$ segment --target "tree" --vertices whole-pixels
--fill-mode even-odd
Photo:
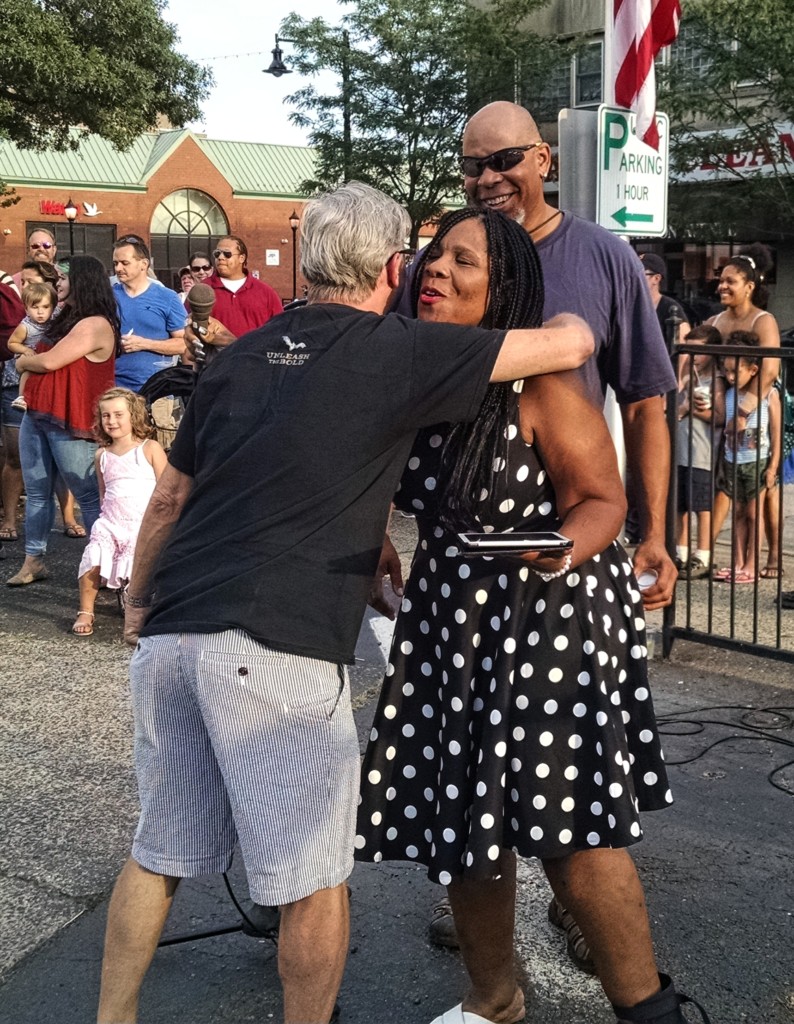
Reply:
[[[699,183],[673,185],[670,194],[670,221],[677,233],[706,240],[779,233],[780,225],[794,221],[794,139],[780,131],[780,122],[789,118],[794,110],[794,33],[791,28],[791,0],[757,0],[752,4],[738,4],[733,0],[688,0],[681,35],[673,50],[669,66],[662,73],[658,107],[669,112],[672,172],[685,176],[698,171]]]
[[[471,112],[490,99],[515,97],[518,77],[541,76],[559,57],[560,47],[551,40],[540,40],[524,26],[528,15],[547,0],[494,0],[478,10],[465,0],[359,0],[338,29],[318,18],[308,21],[293,13],[281,25],[280,34],[294,42],[294,68],[306,76],[329,68],[339,76],[340,91],[323,95],[311,83],[287,98],[296,108],[290,119],[310,131],[310,142],[319,150],[316,176],[302,185],[308,195],[350,179],[362,180],[385,191],[406,208],[412,220],[412,242],[415,246],[421,225],[438,216],[444,205],[460,197],[460,173],[457,162],[463,125]]]
[[[0,35],[0,136],[22,147],[41,150],[75,148],[81,135],[97,133],[124,150],[143,132],[153,127],[161,114],[177,127],[200,116],[199,104],[212,83],[211,73],[173,50],[178,38],[174,27],[161,19],[165,0],[139,0],[133,5],[124,0],[3,0],[3,29]]]

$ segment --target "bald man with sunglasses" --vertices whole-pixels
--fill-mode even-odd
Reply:
[[[636,574],[651,570],[658,574],[655,584],[642,592],[646,611],[669,605],[678,574],[665,546],[665,514],[670,465],[669,436],[664,413],[664,395],[677,385],[638,258],[627,244],[603,228],[548,204],[543,186],[551,168],[551,152],[529,111],[513,103],[501,101],[489,104],[473,115],[464,130],[461,165],[468,204],[504,214],[523,226],[535,243],[543,270],[545,291],[544,319],[572,309],[594,330],[596,353],[579,371],[594,402],[603,404],[608,384],[615,392],[622,416],[629,474],[638,508],[642,537],[633,557]],[[595,971],[586,942],[571,915],[554,899],[548,913],[552,923],[566,931],[570,958],[584,971]],[[438,945],[457,947],[458,939],[449,903],[445,898],[436,905],[430,925],[430,938]],[[406,288],[395,310],[406,315],[415,315],[406,303],[411,289]]]

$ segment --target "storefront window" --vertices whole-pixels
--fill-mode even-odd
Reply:
[[[92,255],[99,259],[111,274],[113,242],[116,236],[116,227],[112,225],[87,223],[79,220],[72,226],[71,236],[74,246],[74,253]],[[25,237],[38,228],[43,228],[55,234],[59,259],[70,255],[70,233],[68,224],[49,221],[27,221],[25,227]]]
[[[160,279],[170,287],[175,285],[174,278],[180,267],[186,265],[192,252],[210,252],[215,243],[229,231],[227,218],[218,203],[207,194],[193,189],[184,189],[170,194],[159,203],[153,214],[150,227],[152,252],[155,269]]]

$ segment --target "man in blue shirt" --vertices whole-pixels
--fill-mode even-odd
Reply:
[[[151,280],[148,275],[151,258],[147,246],[136,236],[126,236],[119,239],[114,246],[113,265],[117,280],[113,287],[120,314],[123,353],[116,361],[116,384],[137,392],[154,373],[168,365],[184,351],[184,326],[186,318],[185,310],[175,293]]]

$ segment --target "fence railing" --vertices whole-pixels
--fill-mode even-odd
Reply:
[[[694,503],[708,504],[713,519],[708,535],[709,571],[692,561],[698,551],[695,513],[688,514],[689,528],[686,550],[673,604],[663,612],[662,656],[668,657],[676,638],[794,662],[794,609],[789,610],[780,599],[787,587],[794,588],[794,507],[787,509],[784,467],[789,444],[794,436],[788,387],[794,392],[794,350],[690,343],[675,346],[673,357],[679,371],[692,364],[687,356],[711,356],[711,365],[701,379],[691,373],[682,393],[668,395],[667,412],[672,451],[667,523],[668,548],[672,553],[681,539],[683,508]],[[746,402],[730,403],[721,424],[719,401],[713,397],[709,416],[701,396],[708,390],[715,397],[730,386],[723,376],[724,361],[749,357],[758,360],[756,372],[746,387]],[[695,474],[693,464],[704,451],[693,431],[679,427],[680,400],[699,412],[699,441],[709,440],[713,457],[708,470]],[[772,397],[765,396],[761,384],[765,366],[772,360],[780,360],[780,377]],[[765,487],[772,482],[764,455],[767,444],[778,465],[778,486]],[[762,407],[779,403],[779,423],[772,408],[771,420]],[[689,465],[679,471],[679,461]],[[742,573],[745,563],[751,571]],[[787,528],[786,511],[791,520]]]

